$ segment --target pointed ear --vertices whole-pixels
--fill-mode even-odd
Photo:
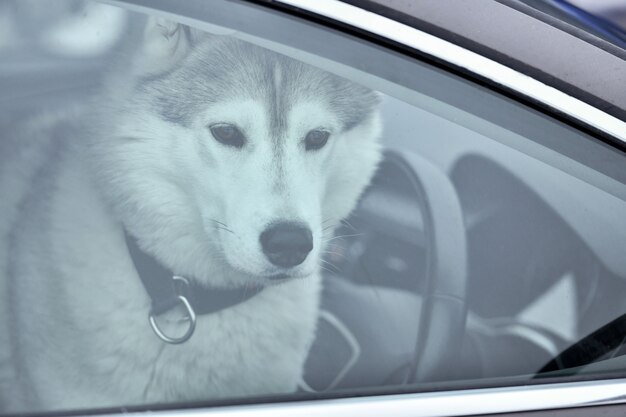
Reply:
[[[170,68],[177,62],[188,54],[194,42],[194,35],[189,27],[162,18],[150,17],[147,22],[138,62],[140,68],[140,72],[153,74],[165,71]]]

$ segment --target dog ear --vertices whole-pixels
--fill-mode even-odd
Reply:
[[[167,70],[177,62],[188,54],[192,47],[196,37],[196,32],[187,26],[161,18],[154,17],[150,17],[147,22],[144,32],[143,42],[138,62],[142,72],[153,73],[159,73]]]

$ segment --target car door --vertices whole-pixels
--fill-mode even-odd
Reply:
[[[465,44],[461,46],[376,13],[376,6],[331,2],[138,1],[63,3],[57,9],[29,8],[8,0],[1,11],[12,24],[2,48],[3,132],[1,175],[6,197],[2,214],[3,290],[1,408],[3,415],[39,413],[83,414],[155,411],[161,414],[310,415],[536,415],[587,415],[593,411],[623,415],[626,293],[626,173],[626,128],[619,105],[605,112],[578,90],[559,88],[577,81],[564,77],[552,86],[520,73],[517,64]],[[262,214],[272,200],[305,214],[330,199],[338,202],[322,222],[334,218],[319,255],[320,301],[313,302],[314,292],[280,292],[271,309],[236,310],[264,299],[268,291],[245,288],[242,300],[220,302],[231,295],[196,281],[192,266],[178,277],[174,304],[187,310],[181,318],[158,318],[171,310],[155,310],[155,289],[137,279],[122,291],[141,293],[145,309],[118,321],[128,336],[117,342],[146,359],[115,362],[70,337],[79,325],[81,337],[109,343],[106,302],[108,295],[79,287],[86,303],[61,296],[30,269],[31,263],[53,258],[49,276],[75,278],[69,266],[89,264],[82,255],[34,246],[56,230],[49,221],[59,210],[38,201],[62,188],[72,197],[82,184],[69,173],[50,186],[55,171],[75,162],[54,156],[63,152],[60,136],[79,142],[86,132],[106,136],[116,131],[97,112],[102,94],[130,99],[151,96],[155,101],[135,101],[146,112],[125,120],[134,132],[185,132],[195,126],[189,113],[210,107],[221,116],[193,146],[207,165],[220,165],[216,155],[228,155],[229,174],[215,174],[242,180],[242,188],[223,187],[210,203],[223,206],[236,195],[255,196],[241,201],[228,224],[215,220],[216,233],[240,235],[232,250],[238,262],[253,241],[274,264],[299,264],[306,233],[289,223],[248,238],[233,224]],[[297,103],[293,91],[306,91],[307,104],[298,124],[318,123],[301,137],[302,162],[290,164],[294,184],[261,188],[280,162],[249,167],[237,151],[249,149],[266,113],[249,104],[234,104],[227,92],[251,90],[241,82],[248,69],[233,57],[242,55],[259,65],[287,63],[252,84],[261,91],[272,91],[273,117],[288,124]],[[114,209],[113,219],[126,225],[122,234],[114,222],[96,231],[121,235],[114,249],[88,241],[80,247],[90,254],[112,253],[104,262],[118,262],[138,273],[156,263],[142,258],[152,248],[132,239],[144,219],[169,207],[165,198],[138,217],[122,217],[123,208]],[[175,187],[189,179],[173,170],[135,172],[131,163],[121,176],[111,171],[101,196],[108,203],[73,205],[79,230],[69,221],[70,243],[90,229],[92,211],[132,198],[116,192],[157,175]],[[306,326],[312,327],[295,387],[280,370]],[[191,72],[183,72],[204,42],[224,42],[227,49]],[[184,171],[197,162],[182,156],[180,140],[158,155],[149,147],[135,162],[167,155]],[[173,41],[176,64],[162,60],[145,74],[140,66],[157,49]],[[152,380],[178,380],[186,384],[193,374],[195,391],[157,390]],[[61,108],[63,130],[32,124],[34,113],[54,119]],[[216,74],[231,74],[216,96],[200,95]],[[312,158],[336,138],[335,153],[315,171]],[[274,341],[254,332],[267,323],[286,323]],[[145,50],[135,45],[152,26],[165,33]],[[188,349],[210,327],[219,335],[204,350]],[[188,354],[190,366],[165,373],[163,362]],[[234,331],[241,316],[268,318],[244,331]],[[108,83],[109,77],[141,71],[131,85]],[[69,374],[94,383],[62,389],[68,365]],[[207,190],[198,186],[178,209],[183,212]],[[325,125],[326,113],[343,123],[343,137]],[[164,263],[177,248],[168,244],[152,258]],[[281,316],[279,306],[291,297],[299,308]],[[35,161],[39,174],[27,175],[15,167]],[[134,110],[114,100],[105,102],[119,114]],[[244,114],[252,120],[247,128],[229,120]],[[101,158],[85,169],[102,170],[111,159]],[[606,102],[619,104],[623,96],[613,89]],[[149,383],[137,377],[147,366],[153,368]],[[150,339],[149,346],[132,342],[134,333]],[[130,56],[130,66],[108,65]],[[310,199],[321,181],[320,201]],[[136,204],[149,206],[151,192]],[[360,184],[357,188],[341,187],[349,180]],[[224,374],[223,385],[210,376]]]

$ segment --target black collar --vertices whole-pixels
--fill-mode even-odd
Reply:
[[[174,274],[165,268],[155,259],[141,250],[138,246],[136,241],[129,233],[125,232],[126,241],[131,258],[144,287],[151,298],[151,316],[157,316],[177,306],[180,302],[179,295],[184,295],[197,315],[214,313],[232,307],[248,300],[262,291],[263,287],[232,289],[207,288],[199,285],[194,282],[187,282],[187,288],[181,289],[176,283],[181,281],[174,279]]]

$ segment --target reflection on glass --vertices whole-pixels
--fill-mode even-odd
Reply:
[[[69,1],[49,3],[0,0],[0,306],[0,410],[1,414],[189,403],[299,395],[320,399],[330,392],[348,394],[464,385],[491,386],[547,376],[569,380],[581,374],[604,374],[622,371],[624,312],[626,308],[626,216],[623,155],[516,103],[449,75],[430,70],[429,96],[420,90],[403,97],[416,106],[372,90],[361,73],[358,83],[251,43],[98,3]],[[475,94],[485,105],[479,116],[461,103],[472,102]]]

